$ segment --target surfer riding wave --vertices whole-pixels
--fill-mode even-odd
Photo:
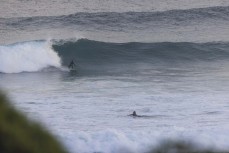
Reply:
[[[69,69],[74,69],[76,65],[73,60],[72,60],[68,66]]]

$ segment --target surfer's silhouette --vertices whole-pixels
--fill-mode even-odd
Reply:
[[[135,112],[137,111],[133,111],[133,113],[128,115],[129,116],[136,118],[152,118],[163,117],[167,117],[163,115],[139,115]]]
[[[73,60],[72,60],[69,65],[68,68],[70,69],[74,69],[75,65],[76,66]]]
[[[128,116],[132,116],[137,117],[138,115],[137,116],[136,111],[132,111],[134,112]]]

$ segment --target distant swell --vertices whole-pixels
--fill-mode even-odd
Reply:
[[[60,67],[61,65],[61,61],[56,52],[53,51],[49,43],[45,41],[30,41],[32,42],[27,42],[12,44],[13,45],[0,46],[0,72],[5,73],[11,73],[28,72],[32,72],[39,71],[43,69],[51,66],[54,67]]]
[[[161,25],[184,25],[194,23],[201,21],[202,22],[212,20],[215,22],[218,20],[228,21],[229,17],[229,8],[227,5],[226,7],[218,6],[219,7],[197,8],[185,10],[173,10],[158,12],[125,12],[121,13],[115,12],[108,12],[88,13],[84,13],[84,12],[67,15],[57,16],[48,16],[28,17],[8,18],[4,18],[0,19],[0,21],[3,21],[1,25],[2,27],[6,26],[7,27],[17,28],[19,27],[23,29],[34,28],[39,22],[39,27],[46,28],[49,26],[53,28],[58,28],[67,26],[76,27],[81,30],[91,27],[96,29],[103,25],[103,29],[116,28],[127,28],[141,28],[145,24],[148,24],[156,26]],[[87,27],[81,27],[85,25]]]

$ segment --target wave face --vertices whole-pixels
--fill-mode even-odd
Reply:
[[[0,46],[0,72],[5,73],[13,73],[28,72],[32,72],[39,71],[50,66],[59,68],[61,65],[61,61],[56,52],[53,51],[49,43],[45,41],[33,41],[31,42],[26,42],[20,43],[4,46]]]
[[[190,65],[202,62],[202,64],[217,61],[223,61],[228,60],[229,56],[229,43],[189,43],[185,42],[175,43],[170,42],[154,43],[140,43],[136,42],[128,43],[110,43],[93,41],[85,39],[81,39],[76,42],[66,41],[59,42],[53,44],[53,49],[59,54],[62,59],[64,65],[68,65],[72,58],[77,63],[79,71],[83,73],[84,72],[97,73],[100,71],[104,72],[113,71],[118,70],[116,71],[137,70],[140,64],[141,69],[145,67],[156,67],[165,66],[170,67],[172,63],[172,65]]]
[[[76,42],[66,41],[68,42],[60,42],[53,44],[53,48],[62,58],[64,65],[71,61],[70,60],[75,58],[80,62],[87,64],[96,62],[97,64],[102,63],[102,64],[107,63],[130,63],[138,61],[145,62],[149,62],[154,64],[158,62],[173,62],[196,61],[209,61],[220,60],[229,58],[229,43],[191,43],[185,42],[175,43],[171,42],[151,43],[140,43],[136,42],[124,43],[110,43],[93,41],[85,39],[81,39]]]

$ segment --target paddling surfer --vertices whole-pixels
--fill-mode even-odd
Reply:
[[[134,112],[128,116],[132,116],[137,117],[138,115],[137,116],[136,111],[132,111]]]

